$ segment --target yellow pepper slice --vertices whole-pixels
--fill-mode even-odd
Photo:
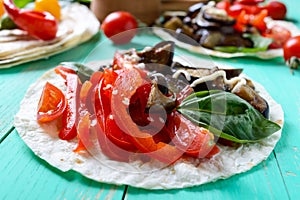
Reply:
[[[2,17],[5,12],[3,4],[3,0],[0,0],[0,19]]]
[[[50,13],[58,20],[60,20],[61,16],[61,8],[59,4],[58,0],[35,0],[35,6],[34,10],[39,11],[46,11]]]

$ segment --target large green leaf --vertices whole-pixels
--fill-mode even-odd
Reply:
[[[265,118],[261,113],[251,106],[248,102],[233,94],[228,92],[218,91],[202,91],[193,94],[184,100],[177,109],[182,114],[198,125],[210,129],[215,135],[235,142],[242,143],[256,141],[271,135],[282,128],[279,125]]]

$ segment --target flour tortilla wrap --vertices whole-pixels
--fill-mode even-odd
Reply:
[[[97,145],[89,152],[82,154],[72,152],[77,146],[77,140],[68,141],[60,140],[56,129],[55,122],[45,125],[40,125],[36,120],[37,106],[43,87],[47,81],[62,89],[64,92],[66,86],[63,79],[54,72],[54,70],[51,70],[46,73],[30,86],[21,103],[19,112],[16,114],[14,122],[15,127],[22,139],[35,154],[63,172],[73,170],[93,180],[105,183],[120,185],[128,185],[141,188],[150,189],[168,189],[189,187],[203,184],[232,176],[249,170],[267,158],[274,148],[281,136],[281,130],[268,137],[256,143],[252,143],[244,144],[238,147],[231,147],[218,145],[222,151],[211,159],[200,159],[190,158],[187,160],[182,158],[175,163],[167,166],[156,160],[152,160],[145,162],[135,159],[129,162],[120,162],[112,160],[105,156]],[[274,101],[264,88],[264,87],[256,83],[255,85],[261,96],[265,98],[268,102],[270,107],[270,119],[275,122],[283,126],[283,111],[280,105]],[[52,133],[47,131],[52,130]]]
[[[232,53],[222,52],[214,50],[199,46],[194,46],[183,42],[175,38],[169,33],[164,29],[157,27],[153,27],[153,30],[154,34],[166,41],[173,41],[179,47],[187,50],[191,52],[206,55],[225,58],[244,57],[254,57],[262,59],[270,59],[283,56],[283,50],[282,48],[276,49],[270,49],[270,50],[251,53],[246,53],[240,52]],[[270,28],[276,25],[279,25],[286,28],[286,29],[290,31],[292,36],[300,35],[300,30],[293,23],[281,20],[273,20],[269,18],[267,20],[266,18],[267,27]]]
[[[61,22],[60,20],[57,35],[55,39],[48,41],[37,40],[29,36],[23,31],[18,29],[12,30],[6,30],[0,31],[0,68],[6,68],[30,61],[48,57],[60,53],[88,40],[99,31],[100,23],[91,11],[86,6],[76,3],[66,5],[62,9]]]

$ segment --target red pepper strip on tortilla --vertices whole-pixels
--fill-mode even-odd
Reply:
[[[78,153],[83,150],[92,150],[93,145],[92,140],[97,139],[99,143],[101,149],[104,154],[110,158],[117,161],[126,162],[128,161],[128,152],[123,150],[119,148],[115,145],[111,143],[99,125],[95,115],[91,115],[88,111],[80,118],[80,120],[78,124],[78,138],[79,140],[78,145],[74,151]]]
[[[79,98],[80,96],[80,102],[78,110],[79,116],[79,118],[77,128],[77,132],[78,144],[74,152],[78,152],[86,150],[93,145],[91,141],[95,135],[91,135],[90,129],[91,123],[90,117],[91,118],[93,118],[94,112],[94,102],[95,100],[94,95],[94,91],[96,86],[101,78],[102,78],[103,74],[103,73],[99,71],[92,74],[90,81],[88,81],[84,82],[81,88]]]
[[[100,80],[95,90],[95,115],[97,116],[98,124],[97,122],[98,127],[96,127],[98,135],[98,139],[101,148],[104,154],[112,159],[125,162],[129,160],[128,159],[130,153],[136,151],[135,145],[129,144],[127,140],[123,142],[122,138],[125,138],[122,132],[115,129],[112,130],[112,127],[107,127],[113,123],[110,121],[109,116],[111,112],[110,104],[112,93],[112,85],[118,75],[114,72],[109,70],[105,70],[103,76]],[[121,134],[121,138],[116,138],[120,136]],[[118,134],[118,136],[115,135]]]
[[[115,82],[114,91],[117,91],[117,94],[112,94],[111,104],[111,108],[113,116],[117,124],[123,131],[129,135],[132,142],[141,152],[162,162],[170,164],[173,163],[180,158],[183,154],[183,152],[174,146],[161,142],[156,143],[153,138],[151,134],[145,132],[141,132],[138,127],[133,121],[127,110],[129,103],[130,98],[131,98],[137,89],[139,87],[143,84],[143,80],[140,74],[136,69],[132,68],[133,69],[126,69],[122,70],[119,75]]]
[[[62,127],[59,133],[59,138],[63,140],[70,140],[76,137],[77,135],[77,131],[76,126],[78,122],[79,116],[78,118],[79,96],[80,90],[82,85],[76,73],[73,73],[73,71],[68,71],[71,70],[63,67],[55,68],[55,72],[62,76],[66,81],[67,90],[65,95],[67,102],[67,106],[62,116]]]
[[[24,30],[28,32],[29,35],[37,39],[46,40],[50,40],[55,39],[58,28],[58,23],[54,16],[48,12],[43,12],[31,10],[20,9],[16,7],[12,0],[5,0],[3,1],[4,7],[8,15],[14,22],[17,26]]]
[[[90,146],[89,143],[90,143],[88,137],[89,139],[89,134],[90,122],[89,118],[90,116],[87,110],[86,104],[87,100],[88,94],[92,87],[92,83],[89,81],[85,81],[87,82],[84,82],[81,88],[79,97],[80,102],[78,111],[79,115],[79,118],[77,128],[77,132],[78,144],[76,148],[77,149],[72,150],[75,152],[79,152],[85,150],[86,150],[86,146]]]
[[[76,72],[72,69],[64,67],[60,65],[56,67],[55,66],[55,70],[54,68],[55,73],[59,74],[62,78],[66,80],[67,74],[76,74]]]

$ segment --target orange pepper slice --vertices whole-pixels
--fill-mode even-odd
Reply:
[[[3,4],[3,0],[0,0],[0,19],[2,17],[5,12]]]
[[[50,13],[58,20],[62,19],[61,18],[61,7],[58,1],[59,0],[35,0],[35,5],[34,10],[39,11],[45,11]]]

